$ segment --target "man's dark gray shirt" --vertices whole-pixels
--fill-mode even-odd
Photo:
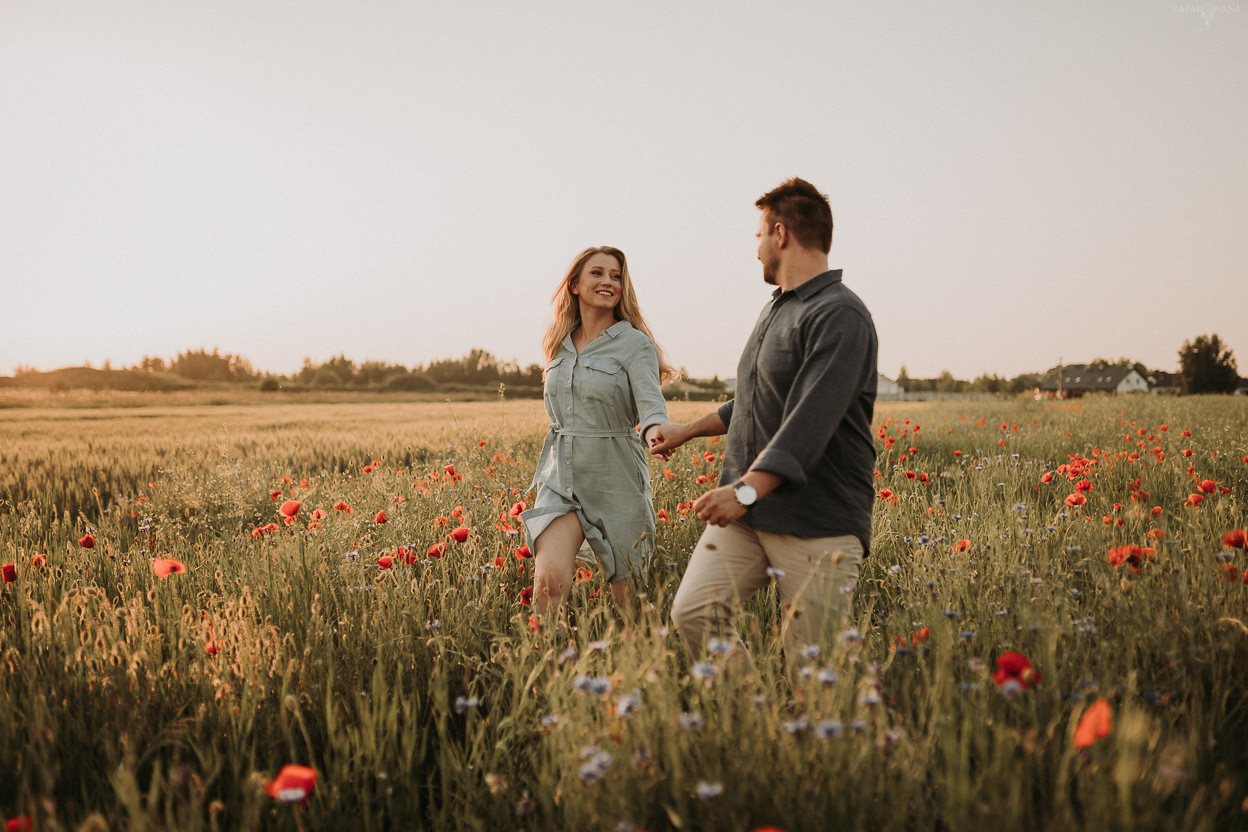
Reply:
[[[782,485],[749,509],[744,519],[754,530],[810,537],[856,535],[862,542],[865,555],[869,550],[874,492],[875,451],[871,426],[877,385],[877,337],[871,315],[859,297],[843,285],[840,269],[823,273],[788,292],[777,289],[760,316],[741,357],[738,368],[736,396],[718,409],[728,430],[721,484],[732,484],[751,468],[783,476]]]

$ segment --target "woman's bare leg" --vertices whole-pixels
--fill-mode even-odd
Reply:
[[[533,604],[534,611],[540,619],[556,612],[567,599],[573,578],[576,554],[584,538],[578,517],[575,512],[569,512],[552,521],[536,540]]]

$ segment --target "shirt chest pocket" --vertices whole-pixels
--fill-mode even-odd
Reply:
[[[585,399],[599,402],[612,407],[626,399],[628,395],[627,374],[622,371],[622,364],[618,360],[604,357],[590,357],[580,359],[580,368],[577,374],[577,392]]]

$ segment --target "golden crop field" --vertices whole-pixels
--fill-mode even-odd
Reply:
[[[796,685],[785,675],[774,589],[758,594],[737,622],[759,667],[758,678],[733,677],[722,655],[691,659],[670,629],[669,604],[701,526],[689,503],[714,483],[721,445],[700,439],[651,469],[659,522],[656,559],[637,585],[641,610],[621,616],[595,574],[576,584],[563,626],[534,631],[523,593],[533,574],[513,508],[527,493],[546,423],[539,401],[153,404],[134,399],[60,408],[29,400],[0,410],[0,820],[41,829],[867,829],[1228,829],[1248,827],[1248,593],[1243,494],[1248,486],[1248,402],[1241,399],[1126,397],[1060,403],[1013,400],[881,404],[876,410],[878,489],[872,550],[853,595],[852,620],[790,659],[803,669]],[[674,418],[693,418],[711,405],[673,403]],[[278,506],[300,502],[287,524]]]

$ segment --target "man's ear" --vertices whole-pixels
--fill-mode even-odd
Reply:
[[[774,228],[775,229],[776,243],[777,248],[785,248],[792,238],[787,226],[782,223],[775,223]]]

